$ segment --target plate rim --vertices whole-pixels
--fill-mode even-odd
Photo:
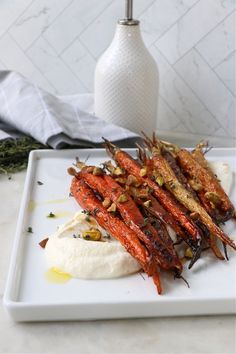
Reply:
[[[24,320],[24,316],[19,311],[26,308],[31,309],[49,308],[69,307],[71,308],[75,306],[79,307],[88,305],[91,306],[91,304],[71,302],[69,303],[66,302],[46,303],[23,302],[18,299],[14,300],[14,281],[17,262],[17,257],[19,257],[19,250],[22,246],[23,240],[22,226],[31,192],[31,186],[37,159],[45,157],[66,157],[76,153],[76,151],[83,151],[83,153],[100,152],[106,151],[104,148],[95,148],[81,149],[75,149],[51,150],[52,149],[35,150],[30,152],[25,181],[19,209],[15,233],[11,253],[9,265],[3,298],[3,305],[8,311],[12,318],[18,321]],[[163,294],[160,300],[160,304],[166,303],[169,304],[187,302],[188,304],[207,301],[216,302],[225,304],[226,300],[221,298],[222,297],[212,299],[212,298],[199,299],[197,300],[193,298],[177,298],[173,299],[167,298],[165,299]],[[232,295],[231,297],[227,297],[228,306],[231,302],[230,309],[219,309],[218,314],[236,314],[236,298]],[[236,154],[236,147],[230,147],[222,148],[212,148],[211,153],[222,151],[228,152]],[[147,305],[146,301],[128,301],[126,302],[122,302],[123,306],[134,306],[143,304]],[[98,302],[99,303],[93,302],[93,306],[116,305],[122,304],[116,301],[114,301],[104,303]],[[126,148],[122,150],[129,152],[135,152],[137,148]],[[102,317],[105,318],[123,318],[126,316],[113,316],[111,317]],[[157,304],[153,301],[149,301],[148,305]],[[210,312],[204,314],[216,314],[216,311]],[[161,316],[173,316],[169,314]],[[154,313],[154,317],[159,316]],[[130,317],[140,317],[138,315]],[[46,320],[55,320],[50,318]],[[142,315],[141,317],[147,317]]]

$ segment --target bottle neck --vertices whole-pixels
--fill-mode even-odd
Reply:
[[[125,25],[118,23],[116,27],[116,29],[114,37],[112,43],[112,45],[118,46],[122,46],[122,50],[126,46],[130,48],[133,47],[137,47],[137,45],[142,46],[140,47],[145,47],[141,34],[140,29],[139,22],[135,25]]]

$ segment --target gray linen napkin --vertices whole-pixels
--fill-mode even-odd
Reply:
[[[123,146],[132,146],[135,141],[139,140],[138,135],[128,130],[107,122],[82,109],[91,109],[91,95],[60,96],[56,96],[49,93],[31,83],[23,76],[17,72],[5,71],[0,71],[0,140],[10,138],[14,138],[26,135],[31,136],[41,143],[46,144],[53,148],[58,149],[70,146],[87,147],[97,147],[103,142],[102,136],[109,140],[118,142]]]

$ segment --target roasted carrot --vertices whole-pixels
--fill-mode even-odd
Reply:
[[[197,245],[201,238],[199,230],[190,218],[185,213],[182,209],[178,202],[175,201],[167,191],[165,191],[147,176],[142,176],[142,168],[138,162],[133,159],[130,155],[123,151],[106,142],[107,150],[111,153],[118,165],[129,173],[134,175],[141,179],[144,185],[146,183],[151,190],[152,190],[154,195],[162,205],[186,231],[189,235],[190,234],[193,240]]]
[[[91,169],[88,167],[84,167],[78,175],[82,179],[94,190],[95,190],[104,198],[109,198],[116,206],[126,224],[135,232],[138,237],[145,245],[158,263],[161,268],[166,269],[174,269],[181,273],[182,270],[182,265],[176,253],[172,242],[172,247],[164,242],[160,234],[162,234],[162,230],[159,231],[150,224],[143,216],[133,200],[125,190],[110,176],[105,174],[97,176],[90,172],[86,172]]]
[[[71,188],[71,192],[79,204],[90,213],[92,214],[97,221],[101,227],[102,227],[121,243],[132,256],[139,262],[141,266],[144,270],[149,276],[154,276],[154,281],[157,286],[157,289],[160,294],[162,289],[160,284],[158,270],[155,263],[153,262],[146,249],[140,242],[135,233],[125,225],[123,221],[118,218],[114,216],[105,209],[90,187],[88,187],[84,181],[80,179],[75,177],[72,181]]]

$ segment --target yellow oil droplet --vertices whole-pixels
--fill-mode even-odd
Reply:
[[[28,206],[28,211],[30,212],[34,211],[35,208],[40,205],[55,204],[64,203],[68,201],[69,200],[68,197],[67,198],[51,200],[42,201],[38,201],[30,200]]]
[[[60,203],[64,203],[68,201],[69,200],[68,197],[67,198],[59,199],[45,201],[44,204],[55,204],[53,203],[57,204]]]
[[[70,217],[74,215],[74,213],[66,211],[55,211],[55,216],[56,218],[67,217],[69,216]]]
[[[28,206],[28,211],[31,212],[36,208],[37,204],[35,201],[31,200],[30,199]]]
[[[57,268],[53,267],[49,269],[48,269],[45,274],[45,278],[51,283],[55,283],[60,284],[68,282],[72,277],[70,274],[63,272]]]

